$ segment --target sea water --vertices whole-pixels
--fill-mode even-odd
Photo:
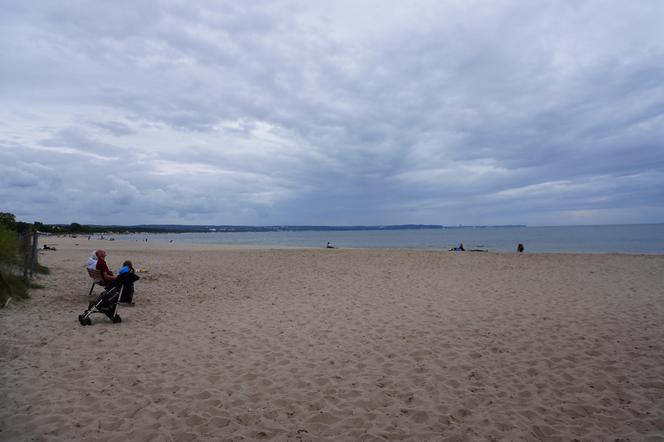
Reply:
[[[159,241],[183,243],[237,245],[276,247],[324,247],[328,241],[337,248],[397,248],[439,250],[448,250],[463,243],[465,250],[514,251],[519,243],[523,243],[526,252],[631,253],[664,254],[664,223],[635,225],[564,226],[548,227],[475,227],[405,230],[314,231],[236,232],[221,232],[120,235],[118,239]]]

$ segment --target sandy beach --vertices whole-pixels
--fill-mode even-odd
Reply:
[[[31,299],[0,310],[0,440],[186,441],[195,440],[355,441],[424,440],[664,441],[664,255],[467,253],[388,250],[269,249],[91,240],[80,238],[46,238],[58,251],[41,251],[40,260],[52,272],[36,280],[46,288],[33,291]],[[87,306],[90,281],[83,264],[94,248],[107,249],[109,266],[115,271],[126,258],[147,271],[136,285],[135,306],[121,308],[122,324],[114,324],[99,314],[92,326],[82,327],[76,318]]]

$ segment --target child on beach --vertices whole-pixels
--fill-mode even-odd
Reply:
[[[121,303],[125,303],[127,304],[134,305],[133,299],[134,287],[134,282],[140,278],[135,275],[135,270],[133,267],[133,263],[129,260],[125,260],[122,265],[118,271],[118,277],[122,282],[124,289],[122,295],[122,299]]]
[[[131,261],[129,260],[125,260],[127,261],[123,262],[122,266],[118,271],[118,275],[120,275],[126,273],[135,273],[135,270]]]

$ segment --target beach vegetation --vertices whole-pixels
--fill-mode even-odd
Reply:
[[[18,238],[16,232],[10,229],[3,224],[0,224],[0,266],[8,266],[16,264],[18,255],[17,256],[18,246]]]
[[[15,215],[11,213],[5,212],[0,212],[0,226],[4,226],[10,230],[16,230],[16,222]]]
[[[43,288],[38,284],[34,283],[24,277],[25,273],[20,270],[24,264],[26,250],[22,250],[19,235],[28,231],[33,225],[22,222],[17,222],[13,214],[4,212],[0,212],[0,307],[6,306],[10,299],[23,299],[28,298],[30,289]],[[46,267],[37,263],[35,270],[37,274],[48,274],[50,270]]]
[[[30,283],[20,276],[10,273],[3,273],[0,274],[0,307],[4,307],[8,303],[9,299],[25,299],[29,297],[29,293]]]
[[[16,228],[15,220],[11,217],[6,216],[12,214],[0,213],[0,306],[4,306],[10,296],[13,297],[23,298],[27,296],[27,285],[23,279],[14,273],[19,261],[18,254],[18,241],[17,232],[10,227]]]

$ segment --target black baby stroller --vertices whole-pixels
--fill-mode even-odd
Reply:
[[[123,297],[133,295],[133,283],[141,278],[133,273],[125,273],[118,276],[116,280],[110,282],[96,300],[90,303],[88,309],[78,317],[80,324],[84,326],[92,324],[90,317],[93,313],[100,313],[104,314],[114,323],[120,323],[122,320],[118,313],[119,303],[124,302]]]

